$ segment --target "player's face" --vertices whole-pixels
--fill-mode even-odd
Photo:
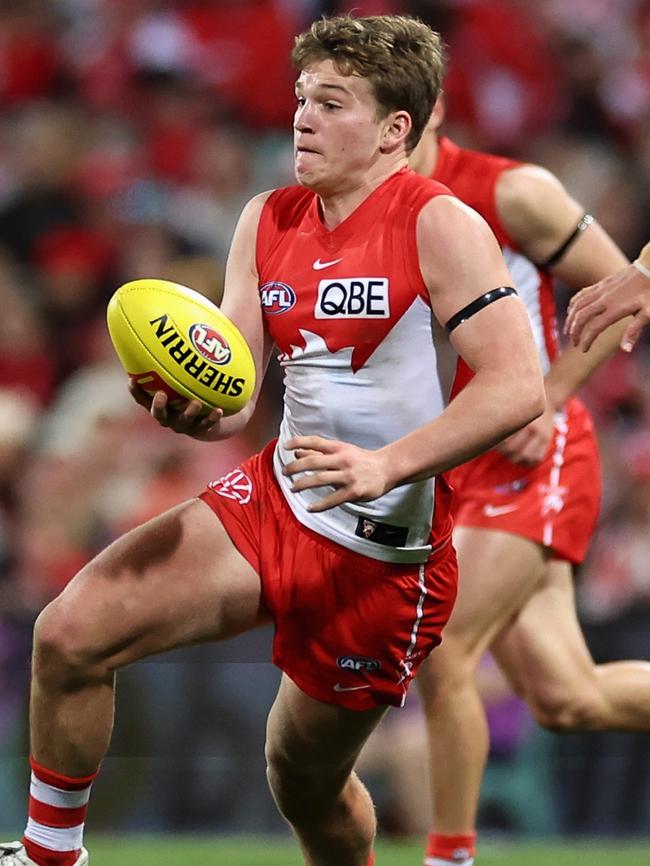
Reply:
[[[302,71],[296,85],[297,106],[294,121],[294,153],[296,177],[299,183],[320,193],[334,193],[350,184],[356,185],[364,179],[379,157],[382,135],[386,127],[386,120],[379,120],[377,104],[367,80],[355,75],[344,76],[339,73],[330,59],[313,63]]]

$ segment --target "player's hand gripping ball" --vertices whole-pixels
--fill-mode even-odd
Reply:
[[[200,401],[206,408],[206,413],[214,408],[221,408],[226,415],[240,411],[251,398],[255,384],[255,367],[251,351],[238,329],[214,304],[196,291],[163,279],[139,279],[125,284],[118,289],[110,300],[107,311],[108,328],[115,349],[124,369],[139,386],[152,395],[158,390],[167,393],[170,407],[181,410],[191,398]]]

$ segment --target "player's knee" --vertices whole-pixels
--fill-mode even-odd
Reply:
[[[33,671],[35,675],[53,684],[65,685],[87,680],[97,675],[96,662],[89,650],[84,635],[86,630],[75,612],[69,609],[68,605],[59,599],[54,599],[40,614],[35,624],[34,637]]]
[[[280,811],[289,822],[297,826],[314,820],[315,815],[326,807],[327,793],[330,788],[327,767],[316,765],[294,755],[282,745],[269,740],[265,748],[268,784]]]
[[[285,749],[280,748],[273,741],[267,741],[265,749],[268,785],[280,810],[287,820],[294,823],[301,813],[305,798],[311,790],[312,776],[307,767],[292,759]]]
[[[560,733],[595,730],[599,728],[599,721],[602,716],[597,691],[588,689],[575,691],[570,693],[563,690],[543,689],[528,699],[529,707],[539,725],[549,730]]]

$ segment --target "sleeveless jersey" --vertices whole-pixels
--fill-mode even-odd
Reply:
[[[351,443],[367,449],[378,449],[434,419],[447,405],[458,357],[431,311],[428,293],[420,272],[416,241],[416,220],[423,206],[435,196],[450,193],[444,186],[404,168],[379,185],[343,222],[330,232],[322,222],[318,196],[299,186],[273,191],[262,210],[257,237],[257,260],[262,311],[270,334],[281,352],[279,359],[284,371],[284,412],[274,458],[275,476],[293,512],[301,523],[331,540],[370,557],[388,562],[421,562],[450,535],[450,490],[443,476],[399,486],[371,502],[349,503],[315,515],[307,507],[329,493],[329,487],[292,493],[290,481],[281,471],[294,457],[282,445],[294,435],[316,435]]]
[[[455,195],[479,213],[486,221],[498,240],[518,294],[526,306],[544,375],[548,372],[551,363],[558,353],[558,342],[556,312],[551,275],[539,268],[525,256],[503,226],[497,212],[495,190],[498,179],[503,171],[520,166],[522,163],[507,158],[461,148],[445,136],[439,139],[439,153],[433,177],[450,188]],[[455,392],[465,385],[472,374],[461,359],[459,363],[458,378],[454,387]]]

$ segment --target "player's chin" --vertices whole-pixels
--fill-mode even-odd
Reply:
[[[294,167],[294,171],[296,179],[300,184],[308,188],[318,188],[323,179],[322,162],[322,157],[318,154],[311,152],[297,152],[295,156]]]

